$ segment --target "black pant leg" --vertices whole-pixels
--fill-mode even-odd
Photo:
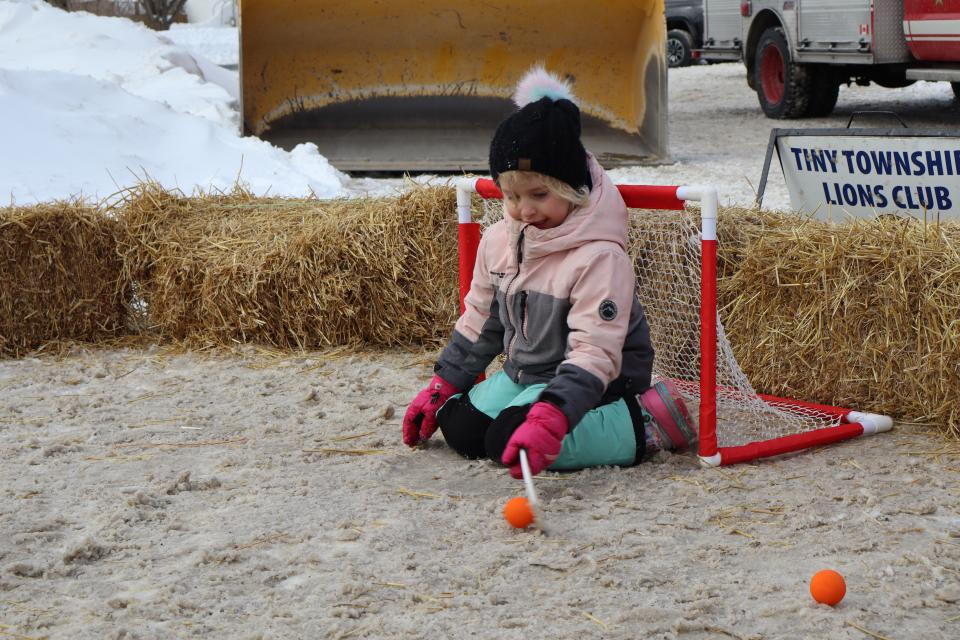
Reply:
[[[460,397],[449,400],[437,414],[437,422],[440,430],[449,446],[465,457],[473,459],[478,459],[485,456],[485,437],[493,420],[474,406],[470,401],[468,396],[465,392]]]
[[[487,430],[485,441],[485,453],[493,461],[500,464],[503,453],[510,438],[519,426],[524,422],[532,404],[510,407],[503,410],[492,422]]]
[[[639,464],[643,459],[646,453],[646,424],[650,417],[645,412],[640,401],[640,394],[633,393],[629,393],[623,398],[627,406],[631,419],[636,440],[636,454],[634,465]]]

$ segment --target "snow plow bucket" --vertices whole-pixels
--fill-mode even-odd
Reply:
[[[381,0],[242,0],[240,7],[240,66],[244,131],[289,149],[302,142],[313,142],[340,170],[390,171],[487,170],[488,144],[498,122],[515,109],[509,99],[520,76],[537,62],[571,81],[583,114],[583,140],[605,166],[661,162],[667,158],[665,27],[663,0],[609,0],[601,4],[570,0],[505,1],[496,5],[432,0],[385,2]]]

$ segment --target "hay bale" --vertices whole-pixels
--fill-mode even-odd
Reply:
[[[932,423],[947,435],[960,438],[960,409],[955,400],[960,374],[960,224],[925,225],[922,221],[889,217],[833,223],[796,215],[733,207],[721,209],[718,221],[718,302],[728,338],[738,362],[758,392],[889,414],[900,420]],[[658,352],[658,367],[687,372],[699,357],[697,331],[689,328],[699,320],[685,287],[695,270],[700,256],[683,251],[697,240],[698,212],[634,212],[629,249],[634,259]],[[644,273],[656,275],[657,283],[642,282]]]
[[[727,332],[738,360],[758,391],[888,414],[902,420],[934,423],[954,437],[960,436],[960,409],[956,402],[956,391],[960,386],[960,323],[957,319],[960,298],[960,226],[954,224],[929,225],[913,219],[882,217],[872,220],[857,219],[838,224],[781,215],[782,220],[754,231],[754,238],[745,237],[735,272],[719,282]]]
[[[146,302],[146,325],[161,336],[204,345],[229,345],[239,342],[254,342],[285,348],[312,348],[342,345],[404,346],[414,344],[435,344],[448,337],[457,312],[455,195],[452,189],[414,187],[408,194],[393,198],[330,201],[256,198],[242,191],[189,198],[146,184],[133,191],[118,213],[125,231],[122,248],[128,276],[138,283],[138,292]]]
[[[118,224],[92,207],[77,201],[0,209],[0,357],[19,357],[52,341],[99,341],[118,337],[128,333],[124,295],[128,290],[121,277],[122,265],[117,249]]]
[[[404,346],[443,343],[457,315],[455,192],[449,188],[417,188],[398,198],[326,201],[254,198],[243,192],[190,198],[142,184],[120,210],[125,274],[146,302],[146,325],[162,336],[199,345],[232,345],[238,342],[256,342],[283,348],[312,348],[338,345]],[[720,308],[736,357],[758,391],[889,414],[899,419],[932,422],[960,436],[960,417],[951,392],[960,386],[960,325],[955,318],[960,291],[960,227],[889,218],[834,224],[789,215],[727,207],[719,215]],[[663,246],[689,246],[697,232],[654,227],[634,216],[630,247],[639,271],[663,259]],[[680,360],[695,358],[696,330],[667,328]],[[690,258],[683,257],[668,279],[690,278]],[[662,300],[664,309],[676,310],[676,297],[668,286]]]
[[[699,376],[700,314],[700,239],[701,223],[699,210],[694,207],[681,211],[663,211],[635,210],[631,212],[628,251],[633,259],[638,281],[638,293],[647,313],[652,340],[657,352],[656,370],[661,374],[692,381]],[[718,276],[721,280],[735,273],[752,241],[766,228],[784,223],[781,218],[764,212],[739,208],[724,208],[718,219],[719,254],[718,259]],[[727,367],[716,372],[721,384],[734,385],[733,371]]]

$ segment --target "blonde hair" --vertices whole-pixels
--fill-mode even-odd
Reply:
[[[496,180],[501,188],[511,188],[520,180],[534,178],[540,179],[551,193],[566,200],[576,206],[585,206],[589,200],[589,189],[585,186],[575,189],[567,183],[551,176],[537,172],[529,171],[512,170],[501,173]]]

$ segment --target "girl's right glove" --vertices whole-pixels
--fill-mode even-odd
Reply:
[[[438,411],[450,397],[461,391],[437,375],[434,375],[427,387],[419,392],[406,411],[402,424],[403,432],[403,440],[406,445],[413,447],[429,438],[437,430],[436,415]]]
[[[556,460],[562,450],[562,442],[568,431],[568,420],[559,408],[549,402],[539,401],[532,405],[523,423],[516,430],[508,441],[501,459],[502,463],[509,467],[511,476],[517,479],[523,478],[519,453],[521,448],[526,450],[531,474],[537,475]]]

